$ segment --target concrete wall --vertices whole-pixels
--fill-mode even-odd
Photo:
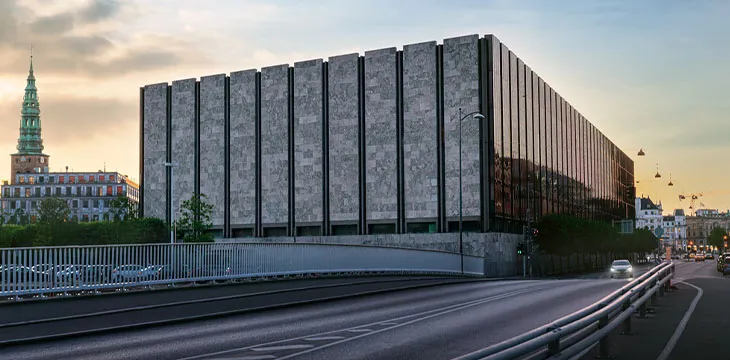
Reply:
[[[196,151],[195,136],[196,119],[195,108],[195,93],[196,79],[187,79],[172,82],[172,89],[171,125],[172,129],[171,140],[172,162],[176,164],[173,177],[174,189],[173,209],[176,219],[179,219],[179,213],[182,202],[189,199],[195,191],[195,175],[196,171],[195,164]]]
[[[167,154],[167,90],[168,83],[144,86],[143,113],[143,128],[144,136],[142,140],[143,144],[143,187],[144,205],[143,213],[145,217],[166,219],[167,188],[165,163]]]
[[[358,221],[360,201],[359,194],[359,160],[358,137],[359,129],[358,106],[358,54],[350,54],[329,58],[329,75],[328,79],[329,97],[329,121],[328,125],[329,135],[329,191],[330,221]]]
[[[365,52],[365,102],[366,182],[366,220],[397,220],[398,199],[397,166],[396,69],[396,48],[379,49]]]
[[[295,222],[300,223],[322,222],[323,218],[323,114],[322,59],[294,63],[294,95],[294,140]]]
[[[265,67],[261,71],[261,173],[262,224],[288,224],[289,162],[289,143],[288,98],[289,94],[288,83],[288,65]]]
[[[257,70],[248,70],[231,73],[230,78],[230,145],[229,149],[230,159],[230,219],[232,225],[242,225],[251,226],[255,224],[256,208],[256,176],[257,172],[256,161],[256,76]]]
[[[458,233],[437,233],[435,234],[395,234],[348,236],[320,236],[286,237],[221,239],[217,242],[268,243],[294,243],[343,244],[409,248],[414,249],[444,251],[454,253],[458,252],[459,242]],[[521,240],[521,235],[501,233],[465,233],[463,237],[464,255],[483,257],[486,270],[486,276],[507,276],[516,275],[520,270],[516,251],[517,243]]]
[[[480,110],[479,94],[478,35],[445,39],[443,47],[444,97],[445,164],[446,190],[446,214],[449,218],[458,216],[459,210],[459,107],[466,114]],[[473,118],[469,118],[462,123],[462,172],[463,216],[477,216],[481,214],[480,190],[479,121]]]
[[[436,80],[436,41],[405,46],[403,52],[403,75],[404,127],[403,142],[404,168],[405,216],[409,219],[434,219],[438,217],[438,167],[437,140],[438,131],[437,127]]]
[[[225,80],[226,76],[222,74],[203,77],[201,78],[200,95],[200,192],[206,196],[209,203],[213,205],[213,209],[211,219],[214,226],[224,226],[225,178]]]

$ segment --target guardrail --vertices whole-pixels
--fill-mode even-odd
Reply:
[[[649,300],[655,301],[657,295],[663,296],[665,291],[670,285],[670,281],[674,274],[674,263],[664,262],[595,303],[562,318],[521,335],[463,356],[453,360],[478,360],[535,359],[578,359],[595,346],[598,346],[599,358],[609,358],[609,335],[619,325],[623,326],[623,333],[631,334],[631,317],[638,309],[640,317],[645,317]]]
[[[427,274],[462,275],[460,254],[436,251],[373,246],[297,243],[216,243],[188,244],[159,244],[24,248],[0,249],[0,297],[13,297],[75,291],[97,291],[107,289],[125,289],[131,287],[222,280],[246,280],[284,276],[334,274],[356,275],[369,273],[392,274]],[[464,275],[482,275],[488,264],[480,257],[464,256]]]

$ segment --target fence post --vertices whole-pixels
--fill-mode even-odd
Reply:
[[[607,359],[611,358],[609,354],[609,340],[610,334],[608,334],[600,340],[598,345],[599,349],[598,350],[599,354],[598,354],[597,358],[602,359]],[[608,314],[599,320],[599,329],[601,329],[608,325],[609,321]]]
[[[632,316],[629,316],[624,320],[623,325],[623,329],[621,333],[623,335],[633,335],[632,328],[631,319],[632,321]],[[622,312],[625,311],[629,310],[631,306],[630,298],[627,298],[622,305]]]

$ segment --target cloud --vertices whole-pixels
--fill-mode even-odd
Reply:
[[[45,76],[54,75],[94,78],[101,76],[107,78],[118,77],[137,72],[146,72],[168,68],[185,63],[196,64],[203,62],[205,58],[201,52],[195,50],[193,43],[184,38],[160,35],[153,36],[143,33],[137,33],[132,36],[122,32],[120,25],[124,14],[135,11],[134,4],[110,0],[94,0],[76,8],[67,8],[59,12],[49,15],[40,16],[31,8],[23,6],[18,0],[2,0],[0,4],[0,51],[3,55],[0,59],[0,75],[17,74],[18,70],[26,68],[28,60],[28,47],[32,42],[37,63],[43,67]]]
[[[90,3],[89,6],[82,10],[80,14],[80,18],[87,22],[91,23],[107,19],[112,17],[118,13],[120,9],[120,5],[117,1],[109,0],[95,0]]]

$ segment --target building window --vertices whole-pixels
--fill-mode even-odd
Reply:
[[[120,195],[124,195],[123,186],[117,186],[117,193],[118,197]]]
[[[115,176],[113,175],[109,175],[108,179],[109,179],[110,182],[114,182],[115,180]]]
[[[45,196],[51,196],[51,188],[49,187],[45,187]]]
[[[35,177],[33,176],[29,176],[28,180],[30,185],[35,184]]]
[[[63,184],[64,182],[65,184],[65,176],[59,176],[59,183]]]
[[[83,208],[88,208],[89,206],[88,200],[83,200]]]
[[[25,191],[25,197],[30,197],[31,195],[31,190],[30,188],[26,188]]]
[[[89,175],[89,180],[90,182],[94,182],[95,180],[95,179],[94,175]]]
[[[14,197],[20,197],[21,192],[19,191],[22,189],[18,188],[15,188],[14,191]]]
[[[104,187],[98,187],[97,190],[97,196],[101,196],[100,197],[104,195]]]
[[[72,208],[78,208],[78,200],[73,200],[72,203]]]
[[[73,183],[77,182],[74,180],[76,179],[75,176],[69,176],[69,183]]]
[[[24,176],[20,176],[18,179],[19,184],[25,184],[25,178]]]
[[[39,188],[35,188],[35,195],[36,197],[40,197],[41,195],[41,189]]]
[[[113,194],[113,187],[111,186],[107,186],[107,194],[105,195],[110,196],[114,195]]]

